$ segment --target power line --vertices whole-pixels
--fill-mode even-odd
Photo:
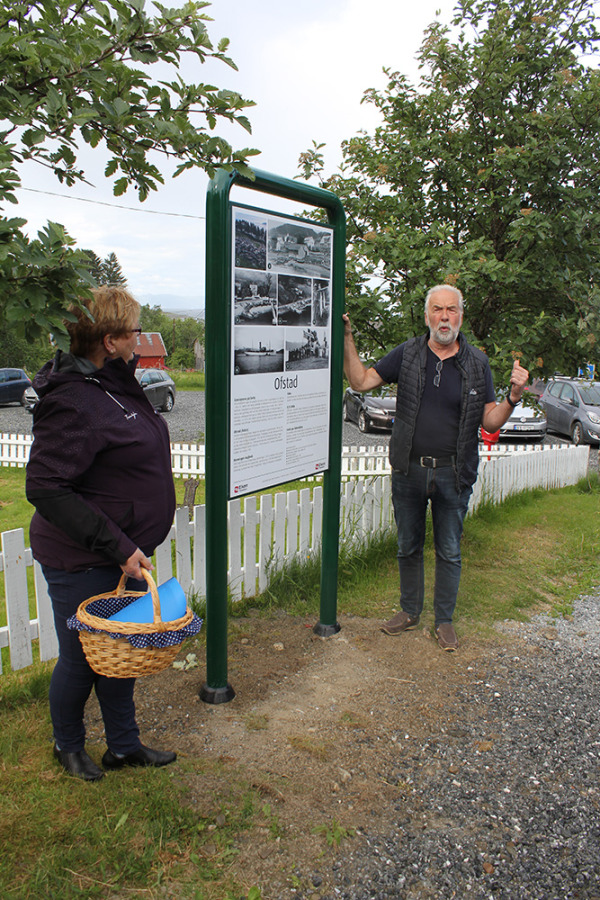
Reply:
[[[62,199],[75,200],[92,204],[99,205],[142,213],[183,218],[189,218],[201,220],[205,220],[206,216],[168,212],[164,212],[148,209],[143,209],[116,204],[85,198],[36,189],[19,187],[18,190],[26,191],[54,197],[58,197]]]

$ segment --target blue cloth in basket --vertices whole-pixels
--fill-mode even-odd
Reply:
[[[115,639],[126,639],[135,649],[144,649],[148,647],[154,647],[161,649],[181,643],[188,637],[195,635],[201,630],[202,620],[195,614],[188,625],[176,631],[169,631],[146,634],[126,634],[94,628],[82,622],[74,615],[67,620],[67,625],[71,630],[86,631],[99,634],[104,633]],[[99,599],[89,603],[86,609],[89,614],[99,618],[108,619],[114,614],[122,610],[137,599],[130,596],[125,595],[121,597],[112,597]]]
[[[185,593],[176,578],[172,577],[157,587],[159,597],[161,618],[163,622],[170,622],[182,617],[186,614],[187,605]],[[154,619],[153,604],[151,593],[149,592],[134,600],[125,608],[110,616],[111,621],[119,621],[133,623],[152,623]]]

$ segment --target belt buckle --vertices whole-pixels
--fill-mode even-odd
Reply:
[[[420,463],[422,467],[431,468],[436,468],[436,459],[432,457],[428,456],[424,456],[420,458]]]

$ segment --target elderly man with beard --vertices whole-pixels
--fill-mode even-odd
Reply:
[[[390,445],[390,462],[392,469],[392,494],[398,534],[398,556],[400,579],[400,611],[381,627],[386,634],[397,635],[415,628],[419,621],[424,601],[424,563],[423,558],[427,505],[431,504],[436,563],[434,593],[435,634],[441,649],[451,652],[459,648],[453,622],[461,571],[461,541],[463,525],[478,467],[478,430],[480,425],[490,433],[499,430],[522,397],[529,373],[515,360],[510,380],[510,390],[502,403],[496,403],[488,356],[468,343],[460,331],[463,318],[463,297],[459,290],[449,285],[439,285],[430,289],[425,300],[425,322],[430,332],[405,342],[391,351],[373,367],[367,369],[359,359],[348,317],[344,315],[345,329],[344,369],[351,388],[361,392],[368,391],[387,383],[398,383],[397,405]]]

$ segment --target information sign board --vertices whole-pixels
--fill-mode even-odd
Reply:
[[[232,205],[231,341],[229,491],[232,498],[326,470],[329,458],[331,358],[331,316],[334,228],[325,224],[241,205]]]

